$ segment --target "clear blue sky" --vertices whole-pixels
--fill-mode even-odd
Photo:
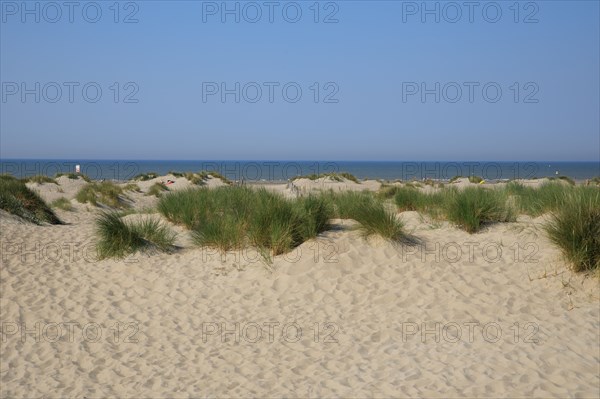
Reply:
[[[2,1],[0,73],[2,84],[0,156],[4,158],[185,159],[424,160],[600,160],[599,3],[595,1],[553,1],[521,2],[517,16],[512,1],[498,1],[502,14],[494,24],[496,9],[477,1],[470,21],[469,9],[461,5],[461,16],[444,2],[440,2],[439,24],[433,14],[422,15],[422,2],[356,1],[321,2],[316,24],[314,1],[298,2],[303,16],[294,24],[295,8],[278,1],[270,24],[269,8],[258,1],[262,14],[256,23],[247,22],[257,16],[255,8],[239,1],[240,23],[235,23],[235,15],[221,15],[222,2],[182,1],[138,1],[133,5],[122,2],[117,16],[112,1],[98,1],[102,14],[97,23],[91,23],[97,10],[86,2],[77,3],[69,23],[69,9],[40,8],[39,23],[22,9],[22,2]],[[240,103],[229,93],[223,103],[220,94],[209,95],[207,90],[224,83],[231,89],[240,81]],[[82,85],[94,81],[103,91],[98,103],[87,102],[82,96]],[[285,100],[281,87],[290,81],[300,86],[303,95],[296,104]],[[440,103],[435,103],[435,94],[409,94],[423,83],[432,90],[440,82]],[[22,82],[35,92],[35,82],[40,82],[40,103],[35,103],[35,93],[21,97]],[[254,104],[255,86],[250,84],[245,97],[242,88],[250,81],[262,86],[262,97]],[[125,103],[123,98],[137,88],[136,103]],[[477,82],[472,103],[465,82]],[[275,82],[273,102],[269,102],[269,89],[264,82]],[[76,82],[72,104],[66,82]],[[62,87],[62,96],[55,104],[56,88],[52,81]],[[335,91],[336,103],[324,103],[325,97]],[[494,103],[495,87],[500,87],[503,96]],[[319,101],[315,104],[315,82],[319,82]],[[487,100],[483,96],[482,87],[490,82]],[[117,104],[114,99],[116,81],[120,90]],[[456,103],[456,87],[455,82],[463,89]],[[122,23],[130,14],[138,23]],[[87,98],[91,101],[96,94],[91,86]],[[325,18],[338,19],[338,23],[323,23]],[[294,86],[288,92],[290,101],[295,95]],[[437,2],[426,2],[433,9]],[[237,2],[226,3],[233,9]],[[518,85],[518,102],[514,97]]]

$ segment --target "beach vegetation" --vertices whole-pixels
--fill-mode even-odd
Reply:
[[[227,178],[220,173],[216,171],[202,171],[197,174],[197,175],[201,181],[205,181],[210,177],[214,178],[219,179],[224,183],[229,184],[227,185],[232,184],[232,181]]]
[[[160,197],[162,193],[163,193],[170,190],[169,189],[164,183],[160,182],[155,182],[148,190],[145,195],[147,196],[151,196]]]
[[[404,187],[397,187],[394,191],[394,201],[396,205],[400,211],[410,211],[423,210],[424,208],[423,203],[428,196],[412,186],[406,186]]]
[[[383,183],[380,187],[376,194],[379,198],[385,199],[389,199],[394,197],[396,193],[400,188],[400,186],[396,185],[391,185]]]
[[[56,208],[58,208],[67,211],[73,211],[73,206],[70,200],[64,197],[62,197],[55,200],[51,203],[51,207]]]
[[[484,225],[499,222],[508,222],[516,220],[516,215],[513,209],[508,203],[506,198],[500,190],[491,190],[478,187],[468,187],[463,190],[458,191],[447,199],[445,212],[447,219],[466,231],[470,233],[474,233],[480,230]]]
[[[123,187],[123,191],[128,192],[126,191],[137,192],[141,192],[141,190],[138,184],[134,183],[128,183]]]
[[[315,196],[292,200],[286,199],[280,195],[263,189],[255,190],[245,187],[221,187],[209,190],[205,188],[184,190],[163,196],[159,202],[158,209],[165,217],[175,223],[182,224],[191,229],[194,242],[198,245],[214,247],[224,251],[251,245],[275,255],[287,252],[308,239],[313,238],[325,229],[331,216],[330,207],[324,198]]]
[[[312,174],[294,177],[292,180],[302,179],[303,178],[311,180],[316,180],[320,178],[328,178],[334,181],[341,182],[348,180],[360,184],[360,182],[357,177],[347,172],[343,172],[337,173],[333,172],[333,173]]]
[[[387,210],[384,203],[381,198],[366,191],[361,192],[351,191],[336,193],[330,191],[324,195],[329,197],[334,209],[334,213],[335,217],[343,219],[352,219],[359,223],[359,229],[365,238],[376,235],[391,241],[402,241],[407,237],[403,229],[403,223],[397,217],[395,213]]]
[[[83,180],[89,183],[91,182],[91,180],[87,175],[80,173],[75,173],[69,172],[71,173],[57,173],[54,178],[60,178],[58,177],[64,176],[72,180],[77,180],[81,178]]]
[[[96,221],[96,235],[98,240],[96,244],[97,253],[99,259],[111,258],[123,258],[136,252],[141,251],[156,251],[169,253],[173,251],[174,247],[174,243],[176,235],[165,225],[153,218],[148,218],[135,222],[126,222],[116,212],[107,212],[99,215]]]
[[[101,182],[94,182],[82,187],[76,195],[76,200],[81,203],[89,203],[95,206],[99,206],[101,204],[113,208],[124,208],[128,206],[125,199],[123,188],[109,181],[105,181]]]
[[[551,219],[545,226],[549,239],[560,248],[565,258],[569,261],[573,268],[577,272],[600,269],[600,190],[595,187],[578,187],[577,189],[563,193],[558,207],[552,213]]]
[[[519,212],[525,214],[535,217],[554,210],[560,205],[563,200],[566,193],[573,190],[574,188],[558,182],[549,182],[543,183],[539,188],[528,187],[518,182],[512,181],[507,184],[504,188],[505,193],[513,199]]]
[[[575,181],[569,177],[568,176],[564,176],[560,175],[562,176],[556,176],[548,177],[548,180],[553,181],[563,181],[569,184],[574,186],[575,185]]]
[[[145,173],[142,173],[135,176],[134,176],[133,180],[138,181],[146,181],[159,177],[159,175],[155,172],[149,172]]]
[[[49,183],[58,184],[55,179],[44,175],[37,175],[29,177],[23,179],[24,182],[39,183],[37,184]]]
[[[0,209],[14,215],[22,218],[27,221],[37,224],[49,223],[50,224],[63,224],[51,209],[40,197],[37,193],[27,187],[24,182],[9,175],[0,175]]]

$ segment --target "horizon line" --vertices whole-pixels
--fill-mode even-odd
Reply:
[[[115,158],[15,158],[4,158],[0,157],[0,162],[9,161],[21,161],[25,160],[40,161],[121,161],[133,162],[135,161],[152,162],[156,162],[160,161],[165,162],[250,162],[340,162],[372,162],[376,163],[403,162],[536,162],[540,163],[550,162],[589,163],[596,162],[600,163],[600,160],[551,160],[547,159],[543,160],[481,160],[460,160],[456,159],[450,160],[430,160],[358,160],[336,159],[244,159],[145,159]]]

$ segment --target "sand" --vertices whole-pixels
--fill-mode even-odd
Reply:
[[[497,224],[471,236],[445,222],[433,222],[413,211],[399,214],[420,244],[413,247],[393,245],[378,239],[363,240],[350,220],[336,220],[334,229],[267,263],[252,250],[224,255],[192,246],[183,227],[171,226],[178,234],[179,250],[172,254],[138,254],[122,261],[93,259],[94,214],[98,209],[74,202],[75,212],[56,211],[67,224],[58,226],[36,226],[0,213],[2,253],[0,276],[2,339],[1,345],[0,390],[2,398],[50,398],[325,397],[598,397],[600,393],[600,316],[598,280],[570,272],[557,249],[546,238],[541,227],[545,219],[521,216],[516,223]],[[153,206],[156,198],[133,192],[135,207]],[[59,192],[51,183],[37,186],[43,198],[52,198]],[[67,185],[82,183],[61,181],[62,195],[72,198],[77,190]],[[320,189],[307,182],[299,182],[307,190]],[[24,324],[28,334],[14,329]],[[139,184],[145,191],[152,183]],[[186,188],[182,181],[175,188]]]

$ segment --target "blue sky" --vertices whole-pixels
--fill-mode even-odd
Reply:
[[[239,15],[223,13],[223,2],[183,1],[153,1],[121,2],[117,11],[113,1],[77,2],[71,12],[59,1],[60,12],[42,2],[28,2],[29,15],[20,2],[1,1],[0,70],[2,84],[0,157],[7,158],[147,159],[247,159],[362,160],[600,160],[599,3],[595,1],[549,1],[527,2],[475,2],[471,13],[461,2],[427,2],[427,8],[440,13],[424,13],[423,2],[365,1],[322,2],[315,8],[315,1],[273,2],[270,10],[263,2],[227,2],[228,10],[238,7]],[[223,87],[231,92],[221,97]]]

